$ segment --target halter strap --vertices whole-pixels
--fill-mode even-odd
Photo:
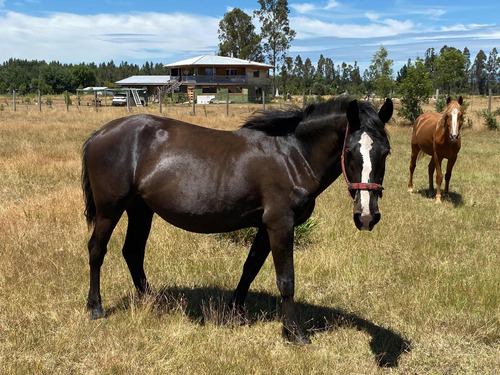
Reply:
[[[341,156],[341,162],[342,172],[347,185],[348,193],[352,197],[351,190],[366,190],[370,191],[371,190],[380,192],[380,196],[382,199],[382,190],[384,190],[381,184],[373,183],[364,183],[360,182],[356,183],[351,183],[348,178],[346,173],[345,166],[345,151],[348,134],[349,128],[349,124],[347,121],[342,153]]]

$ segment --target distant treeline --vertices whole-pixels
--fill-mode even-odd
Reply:
[[[347,92],[358,95],[364,95],[368,93],[376,93],[381,96],[387,96],[392,93],[397,95],[400,85],[405,79],[409,68],[419,61],[423,64],[434,87],[444,94],[464,93],[485,95],[491,89],[494,94],[500,93],[500,58],[495,47],[488,55],[482,50],[472,59],[467,46],[463,51],[444,45],[439,52],[430,47],[423,58],[410,59],[395,75],[393,69],[393,61],[389,58],[387,50],[383,46],[373,55],[372,64],[362,73],[358,64],[337,63],[331,58],[320,55],[315,65],[308,57],[304,61],[299,54],[293,59],[287,56],[281,66],[277,67],[276,86],[281,94],[333,95]],[[92,86],[102,86],[113,87],[115,82],[133,75],[166,75],[170,72],[160,63],[147,62],[141,66],[124,62],[117,65],[113,61],[99,64],[64,64],[55,61],[48,63],[44,61],[11,59],[0,65],[0,93],[7,94],[16,89],[21,96],[40,91],[44,94],[59,94],[65,91],[75,92],[77,88]]]
[[[491,89],[494,94],[500,93],[500,58],[495,47],[488,55],[481,49],[475,57],[471,57],[470,52],[467,47],[462,51],[445,45],[438,52],[433,48],[427,49],[424,57],[416,57],[412,62],[411,58],[398,72],[393,72],[393,61],[389,58],[387,50],[382,46],[375,53],[369,67],[362,72],[358,64],[336,63],[330,58],[321,54],[315,66],[309,58],[302,60],[300,55],[294,59],[286,57],[283,65],[278,69],[277,83],[280,93],[322,95],[348,93],[362,96],[368,93],[375,93],[383,97],[400,94],[401,84],[406,80],[409,69],[414,67],[416,63],[423,64],[426,70],[425,79],[430,81],[434,89],[439,89],[442,94],[455,94],[459,93],[485,95]],[[415,86],[423,82],[413,82]]]
[[[87,64],[83,63],[75,65],[71,64],[65,64],[55,61],[48,63],[44,61],[11,59],[0,65],[0,93],[11,93],[13,89],[17,89],[19,94],[24,95],[30,93],[36,93],[39,89],[45,94],[60,94],[66,91],[73,92],[77,89],[92,86],[102,86],[113,87],[115,82],[133,75],[168,75],[167,69],[160,63],[147,62],[141,66],[122,62],[117,66],[112,59],[109,63],[102,63],[98,65],[94,63]]]

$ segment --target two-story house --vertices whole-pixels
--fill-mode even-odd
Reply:
[[[212,100],[226,101],[228,96],[231,102],[251,102],[260,101],[262,97],[262,92],[267,90],[270,84],[269,71],[273,66],[268,64],[228,57],[212,55],[203,55],[196,57],[165,65],[171,71],[170,76],[172,80],[178,79],[180,83],[179,92],[184,93],[191,99],[195,93],[197,103],[201,104],[210,102]]]

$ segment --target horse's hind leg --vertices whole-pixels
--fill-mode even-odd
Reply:
[[[267,257],[270,252],[270,246],[268,234],[266,229],[261,227],[258,232],[253,242],[248,256],[243,268],[243,273],[233,296],[231,304],[236,310],[237,314],[244,315],[244,303],[250,286],[253,281],[260,270]]]
[[[409,169],[410,171],[410,176],[408,184],[408,192],[413,192],[413,176],[416,165],[417,158],[420,150],[417,144],[412,144],[412,147],[410,165]]]
[[[92,235],[88,243],[90,272],[90,284],[87,302],[87,308],[91,310],[91,319],[103,318],[105,315],[102,306],[100,291],[100,272],[103,261],[107,251],[107,245],[113,231],[121,216],[123,211],[110,210],[105,214],[98,211],[96,215],[94,230]]]
[[[135,287],[140,294],[151,291],[150,290],[143,267],[144,261],[146,241],[149,235],[153,216],[153,211],[140,198],[136,198],[127,209],[128,221],[128,225],[126,237],[122,252],[131,274]]]

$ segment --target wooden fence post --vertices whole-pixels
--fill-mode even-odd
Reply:
[[[43,111],[42,110],[41,105],[41,90],[38,90],[38,102],[39,112]]]
[[[229,89],[227,89],[226,104],[226,115],[229,116]]]
[[[163,95],[163,90],[160,88],[158,88],[158,92],[159,108],[159,112],[161,115],[162,111],[162,107]]]
[[[196,89],[194,89],[192,99],[193,103],[192,101],[192,115],[195,116],[196,114]]]
[[[98,112],[97,101],[97,91],[94,90],[94,101],[95,111]]]
[[[263,110],[267,109],[266,108],[265,103],[265,90],[262,90],[262,96]]]
[[[130,113],[130,90],[127,89],[126,93],[127,107],[127,113]]]
[[[68,113],[69,111],[69,95],[67,90],[66,90],[65,95],[66,107]]]
[[[491,114],[491,110],[492,94],[492,90],[490,87],[489,91],[488,104],[488,113]]]

